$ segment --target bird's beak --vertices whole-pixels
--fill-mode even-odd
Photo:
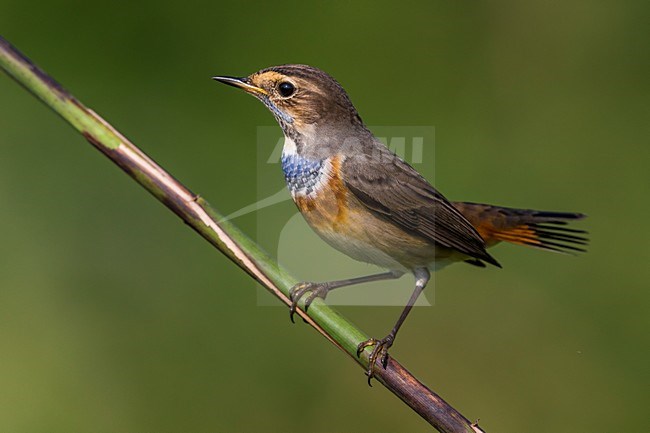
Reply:
[[[211,78],[212,79],[234,87],[240,88],[251,94],[256,95],[261,95],[268,96],[268,92],[262,88],[250,84],[250,80],[247,78],[241,78],[226,76],[216,76]]]

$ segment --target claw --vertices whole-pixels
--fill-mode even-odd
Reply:
[[[374,376],[374,370],[377,359],[378,359],[385,370],[388,362],[388,349],[392,346],[394,339],[393,335],[390,334],[381,340],[379,340],[372,338],[362,342],[357,347],[357,356],[359,357],[366,347],[375,346],[368,358],[368,367],[365,374],[368,376],[368,382],[369,386],[372,386],[371,381]]]
[[[290,319],[292,323],[295,323],[294,316],[297,310],[298,302],[300,298],[304,292],[305,282],[301,282],[293,286],[289,291],[289,298],[292,302],[290,306]]]
[[[296,311],[296,303],[294,302],[292,302],[292,304],[290,307],[290,318],[291,322],[295,324],[294,315]]]
[[[299,300],[308,292],[311,292],[305,300],[304,306],[304,310],[307,311],[312,302],[317,298],[325,299],[329,290],[329,285],[325,283],[301,282],[292,287],[289,292],[289,297],[292,302],[290,308],[290,318],[293,324],[294,322],[294,315],[297,310]]]
[[[316,298],[321,297],[319,291],[315,290],[314,290],[307,296],[304,303],[304,307],[305,311],[307,311],[312,302],[313,302]]]
[[[378,343],[378,340],[374,339],[375,338],[371,338],[358,344],[357,349],[357,357],[360,357],[361,353],[365,350],[366,347],[372,346]]]

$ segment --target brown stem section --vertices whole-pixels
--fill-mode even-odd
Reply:
[[[164,170],[99,116],[82,104],[47,74],[35,65],[0,35],[0,65],[10,76],[40,99],[83,134],[88,141],[182,219],[187,224],[287,305],[292,304],[280,288],[281,283],[259,261],[254,259],[249,252],[220,225],[209,206]],[[476,423],[471,423],[456,410],[418,380],[407,370],[391,357],[385,370],[378,364],[375,369],[375,378],[439,431],[445,433],[483,433]],[[349,354],[325,329],[303,311],[299,309],[297,313],[332,343]],[[118,140],[118,146],[107,144],[106,137],[114,142]],[[102,130],[102,136],[92,133],[89,129]],[[88,129],[82,125],[94,125]]]

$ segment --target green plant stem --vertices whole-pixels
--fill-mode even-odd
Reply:
[[[9,75],[53,110],[84,136],[88,141],[182,219],[187,224],[287,305],[290,305],[289,290],[296,280],[269,257],[261,248],[229,222],[224,222],[222,216],[204,200],[190,191],[153,161],[132,143],[94,112],[83,105],[60,85],[23,55],[6,40],[0,36],[0,66]],[[376,379],[442,433],[483,432],[477,425],[469,421],[432,391],[420,382],[395,360],[391,357],[386,369],[376,365]],[[301,305],[297,313],[323,336],[347,354],[362,367],[366,368],[369,354],[365,351],[359,359],[356,355],[357,344],[367,339],[365,334],[335,311],[317,299],[309,309],[309,314],[305,313]]]

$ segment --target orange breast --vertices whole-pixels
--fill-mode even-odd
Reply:
[[[348,194],[347,189],[341,178],[340,172],[341,166],[341,157],[335,156],[329,160],[323,176],[325,176],[318,189],[308,195],[295,194],[293,198],[298,208],[310,225],[317,231],[324,230],[332,230],[338,232],[345,232],[349,213]]]

